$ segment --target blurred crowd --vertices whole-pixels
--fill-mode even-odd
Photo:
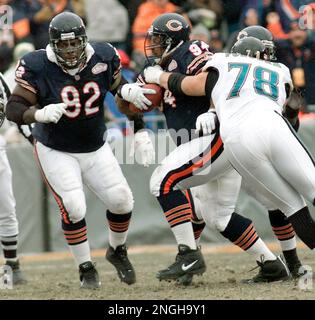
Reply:
[[[276,44],[278,61],[287,65],[291,71],[294,83],[302,92],[304,99],[303,113],[315,112],[315,2],[308,0],[158,0],[0,0],[0,16],[7,14],[11,10],[13,14],[12,27],[3,25],[0,30],[0,69],[11,86],[14,87],[14,68],[18,59],[26,53],[38,49],[45,48],[48,43],[48,29],[49,23],[53,16],[60,12],[67,10],[72,11],[81,16],[87,27],[87,34],[90,41],[97,42],[109,42],[119,50],[121,57],[124,75],[128,80],[133,81],[146,62],[144,51],[144,42],[147,31],[153,21],[158,15],[168,12],[176,12],[182,14],[189,20],[192,29],[191,38],[202,40],[209,44],[213,52],[228,51],[234,43],[239,30],[251,25],[261,25],[268,28],[272,32]],[[112,97],[108,96],[105,101],[108,106],[108,112],[106,116],[109,121],[124,117],[115,109],[115,103]],[[2,23],[10,19],[1,19]]]

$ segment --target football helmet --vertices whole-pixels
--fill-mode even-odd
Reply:
[[[235,43],[231,49],[231,53],[236,53],[247,56],[265,60],[265,46],[262,42],[262,41],[256,38],[252,37],[246,37],[239,40]]]
[[[153,61],[157,64],[167,57],[177,49],[184,42],[189,40],[190,30],[190,26],[183,16],[179,14],[173,13],[167,13],[159,16],[154,20],[151,26],[148,31],[145,42],[145,54],[147,58],[151,63],[153,59]]]
[[[86,59],[85,48],[87,44],[87,39],[85,26],[81,18],[77,15],[73,13],[69,12],[62,12],[54,17],[50,23],[49,28],[49,37],[50,45],[52,49],[56,56],[58,63],[64,68],[69,69],[73,69],[79,67],[81,63],[84,63]]]
[[[261,26],[255,25],[257,26],[250,26],[243,29],[238,33],[237,40],[239,40],[245,37],[253,37],[258,39],[262,41],[262,42],[265,46],[265,51],[266,59],[264,60],[275,61],[276,59],[276,50],[272,33],[267,29]]]

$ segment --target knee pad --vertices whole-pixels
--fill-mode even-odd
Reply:
[[[127,183],[124,182],[120,184],[113,186],[107,190],[109,200],[108,203],[108,210],[116,214],[125,214],[130,212],[134,209],[133,208],[134,201],[132,193]]]
[[[220,232],[224,231],[226,228],[231,218],[232,212],[229,213],[225,215],[218,216],[214,219],[213,223],[215,228]]]
[[[64,207],[64,208],[68,214],[69,218],[72,223],[75,223],[84,219],[86,212],[86,205],[85,196],[83,190],[79,189],[69,191],[64,194],[62,199]],[[62,208],[60,208],[61,210],[62,212]]]
[[[18,222],[16,216],[15,211],[14,211],[10,213],[2,214],[0,217],[0,236],[10,236],[18,234]]]

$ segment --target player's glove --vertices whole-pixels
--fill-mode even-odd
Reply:
[[[155,83],[160,85],[160,77],[163,72],[164,72],[162,68],[158,65],[154,66],[151,66],[144,69],[144,77],[146,82],[149,83]]]
[[[45,123],[49,123],[51,122],[56,123],[59,121],[63,114],[66,114],[66,110],[67,106],[65,103],[60,103],[56,104],[52,104],[48,105],[43,108],[36,111],[34,115],[36,121],[38,122]]]
[[[205,135],[211,134],[215,129],[216,128],[217,120],[217,116],[215,111],[211,110],[212,111],[209,110],[208,112],[201,114],[197,117],[196,124],[196,132],[200,132],[200,131]]]
[[[157,92],[156,91],[152,89],[142,88],[140,84],[132,83],[130,84],[125,84],[121,87],[120,94],[123,99],[129,102],[134,104],[138,109],[143,110],[147,110],[148,108],[152,103],[150,100],[145,97],[145,94],[154,94]]]
[[[131,148],[130,155],[131,157],[135,156],[137,162],[145,167],[147,167],[154,162],[155,156],[155,151],[151,140],[147,131],[142,131],[140,132],[135,133],[134,140],[132,143]]]

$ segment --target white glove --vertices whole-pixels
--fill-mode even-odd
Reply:
[[[216,122],[217,116],[215,112],[216,111],[208,111],[208,112],[201,114],[197,117],[196,124],[196,132],[202,131],[204,135],[212,134],[211,133],[215,130],[216,126]]]
[[[160,77],[163,72],[164,72],[162,68],[158,65],[155,65],[157,66],[149,67],[145,68],[144,73],[144,77],[146,82],[149,83],[155,83],[160,85]]]
[[[66,114],[66,110],[67,106],[65,103],[59,103],[57,104],[50,104],[41,109],[37,110],[34,115],[35,120],[38,122],[45,123],[49,123],[51,122],[56,123],[59,121],[63,114]]]
[[[151,140],[147,131],[140,131],[142,132],[137,132],[134,137],[134,141],[133,141],[131,146],[130,155],[131,157],[135,156],[137,162],[145,167],[147,167],[154,162],[155,158],[155,151]]]
[[[138,109],[143,110],[147,110],[148,108],[152,103],[151,101],[146,98],[144,94],[155,94],[156,92],[155,90],[151,89],[142,88],[140,84],[134,83],[130,83],[132,84],[124,84],[121,89],[120,93],[123,99],[134,104]]]

